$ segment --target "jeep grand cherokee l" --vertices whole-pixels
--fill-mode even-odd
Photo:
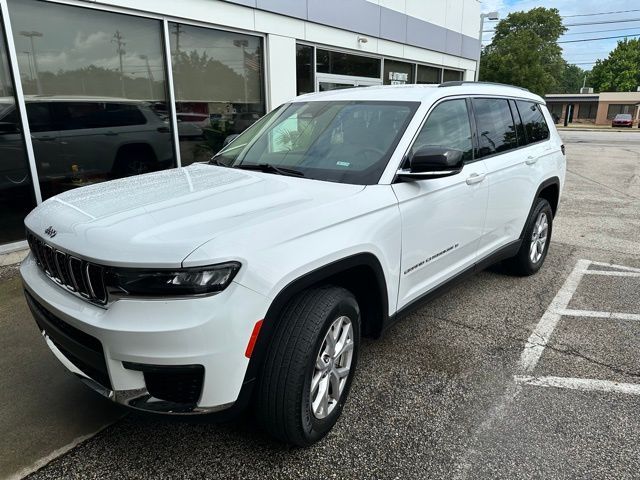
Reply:
[[[50,198],[25,219],[31,253],[21,267],[27,301],[50,349],[63,364],[91,387],[114,401],[141,410],[178,414],[239,411],[250,403],[263,426],[281,440],[304,447],[320,439],[332,428],[342,411],[357,367],[361,335],[378,336],[395,320],[460,277],[502,260],[515,274],[530,275],[539,270],[546,258],[565,173],[564,148],[542,99],[524,90],[505,86],[457,82],[435,86],[395,86],[333,91],[299,97],[271,112],[232,141],[207,164],[199,164],[76,189]]]

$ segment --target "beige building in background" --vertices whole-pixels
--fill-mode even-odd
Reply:
[[[632,114],[634,121],[634,126],[640,125],[640,91],[638,92],[602,92],[598,94],[550,94],[545,97],[549,109],[558,124],[564,124],[568,115],[568,123],[578,123],[600,125],[610,125],[613,118],[618,114]]]

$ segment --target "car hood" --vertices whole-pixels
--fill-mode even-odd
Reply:
[[[117,266],[177,267],[192,252],[202,244],[227,233],[277,220],[281,222],[284,217],[300,218],[300,213],[326,204],[339,203],[363,190],[363,186],[342,184],[199,164],[191,166],[111,181],[72,190],[48,199],[27,216],[25,223],[27,228],[53,246],[99,263]]]

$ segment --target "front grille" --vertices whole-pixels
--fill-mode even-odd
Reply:
[[[104,267],[83,260],[56,249],[44,242],[33,234],[28,231],[27,238],[31,250],[37,263],[44,273],[58,284],[92,302],[103,305],[107,303],[107,292],[104,279]]]
[[[26,299],[40,330],[44,331],[61,353],[79,369],[88,376],[108,389],[112,388],[107,369],[102,343],[96,338],[68,324],[42,306],[32,295],[25,291]]]
[[[157,399],[178,404],[189,405],[196,405],[200,397],[202,391],[204,376],[204,366],[200,365],[178,365],[168,366],[150,365],[127,362],[123,362],[124,367],[131,370],[143,371],[146,387],[150,395]]]

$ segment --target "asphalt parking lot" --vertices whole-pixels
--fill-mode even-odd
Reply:
[[[0,325],[10,333],[0,337],[0,400],[5,408],[0,415],[0,477],[24,473],[57,456],[29,478],[451,478],[455,479],[496,478],[638,478],[640,433],[640,236],[640,132],[562,132],[568,150],[568,180],[555,223],[551,248],[544,269],[537,276],[514,279],[495,267],[478,275],[396,324],[380,341],[365,340],[355,381],[341,420],[325,440],[310,449],[291,449],[275,443],[256,428],[249,416],[221,426],[205,419],[185,420],[124,412],[75,383],[46,351],[20,296],[19,282],[11,271],[0,278]],[[76,446],[76,442],[106,425],[104,429]]]

